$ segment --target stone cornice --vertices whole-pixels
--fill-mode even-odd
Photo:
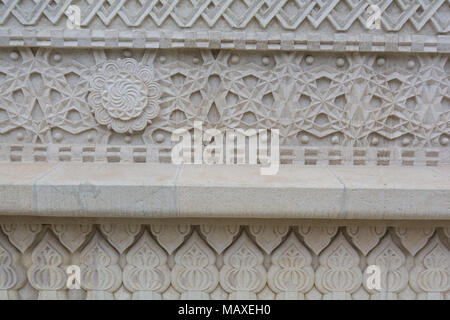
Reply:
[[[448,167],[346,167],[340,166],[318,167],[281,166],[277,176],[261,176],[258,166],[243,165],[225,166],[152,164],[28,163],[2,163],[0,167],[0,215],[24,215],[60,217],[209,218],[311,218],[334,219],[407,219],[450,220],[450,172]]]

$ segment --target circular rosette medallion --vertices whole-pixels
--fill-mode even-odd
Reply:
[[[153,72],[149,67],[138,63],[133,59],[124,59],[120,60],[107,62],[98,67],[90,83],[90,93],[88,97],[88,102],[94,113],[97,122],[119,133],[139,131],[143,130],[159,113],[160,109],[158,104],[158,100],[160,96],[160,88],[153,78]]]

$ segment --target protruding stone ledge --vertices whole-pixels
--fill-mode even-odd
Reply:
[[[294,218],[345,219],[405,219],[450,220],[450,167],[355,167],[333,166],[328,167],[283,165],[276,176],[262,176],[258,166],[237,165],[209,166],[198,165],[144,164],[111,163],[107,164],[83,163],[2,163],[0,167],[0,215],[80,217],[141,217],[173,218],[177,217],[192,218]]]

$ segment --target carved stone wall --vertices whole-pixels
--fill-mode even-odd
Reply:
[[[450,299],[450,170],[450,0],[37,0],[0,0],[0,211],[0,299],[446,299]],[[299,170],[285,170],[282,176],[257,179],[245,170],[231,173],[222,167],[218,173],[152,166],[148,163],[171,163],[172,133],[181,128],[192,131],[199,120],[204,128],[280,130],[280,164],[308,168],[315,166],[345,166],[341,175],[327,168],[309,175]],[[368,288],[366,268],[371,265],[380,266],[382,290]],[[67,267],[80,267],[81,290],[67,289]],[[26,215],[54,216],[44,222]],[[79,166],[52,165],[58,162],[79,162]],[[111,162],[129,163],[126,168],[112,167]],[[204,186],[194,179],[199,172],[203,175]],[[87,162],[98,162],[100,167],[86,167]],[[220,203],[218,193],[232,205]],[[127,217],[110,223],[109,217]],[[197,223],[188,217],[208,219]],[[216,198],[205,193],[214,188]],[[287,213],[292,221],[281,220]],[[153,216],[172,220],[157,221]],[[413,167],[401,171],[394,167]],[[365,170],[352,171],[357,165]]]
[[[408,224],[379,222],[371,224],[294,222],[290,224],[280,221],[251,223],[243,222],[190,224],[186,219],[174,223],[129,224],[133,221],[122,223],[92,224],[88,222],[75,223],[37,224],[33,221],[18,223],[11,221],[1,224],[0,245],[0,295],[2,299],[254,299],[399,299],[450,299],[449,223]],[[380,265],[382,290],[378,291],[368,288],[365,280],[368,275],[365,271],[368,265]],[[67,276],[66,269],[70,264],[81,268],[81,286],[79,290],[66,288]]]
[[[281,163],[307,165],[446,165],[450,164],[450,106],[449,79],[450,63],[447,55],[411,55],[364,53],[255,52],[219,50],[190,50],[181,52],[172,50],[77,50],[20,48],[0,51],[0,107],[1,161],[102,161],[125,162],[170,162],[171,134],[177,128],[193,129],[195,121],[202,121],[204,128],[216,128],[224,131],[231,128],[280,130]]]

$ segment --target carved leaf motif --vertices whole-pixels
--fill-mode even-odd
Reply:
[[[376,246],[380,238],[385,234],[386,230],[386,226],[348,226],[346,229],[348,234],[352,237],[353,243],[365,256],[368,252]]]
[[[287,233],[289,230],[289,226],[279,225],[270,225],[258,224],[254,224],[249,227],[250,232],[255,238],[257,244],[261,246],[266,253],[270,254],[276,246],[277,247],[281,243],[282,239]]]
[[[167,255],[151,237],[146,230],[141,237],[131,248],[126,256],[127,264],[124,269],[123,276],[123,281],[126,288],[132,292],[139,291],[147,291],[161,293],[165,291],[170,286],[170,271],[166,264],[167,260]]]
[[[408,282],[408,272],[405,266],[405,256],[398,246],[393,241],[389,233],[369,255],[367,259],[367,265],[375,265],[380,267],[381,275],[381,286],[382,292],[398,293],[405,289]],[[364,285],[369,292],[375,293],[375,291],[367,288],[367,282],[364,280]]]
[[[437,235],[435,235],[424,248],[415,258],[415,266],[411,272],[410,281],[412,286],[417,292],[436,293],[442,293],[450,290],[450,252],[442,243]]]
[[[336,227],[329,227],[307,226],[298,226],[298,232],[302,235],[305,242],[313,251],[317,255],[328,245],[332,237],[336,235],[338,228]]]
[[[47,231],[45,235],[39,243],[34,249],[31,256],[32,264],[28,272],[28,278],[31,285],[38,290],[51,291],[55,291],[63,289],[65,287],[67,278],[65,270],[69,256],[68,252],[51,233],[50,231]]]
[[[207,225],[201,225],[200,229],[202,233],[206,238],[208,242],[215,250],[219,255],[232,243],[234,236],[236,236],[239,231],[239,225],[223,225],[209,224]]]
[[[6,234],[13,245],[20,250],[23,254],[34,241],[36,236],[42,229],[42,225],[38,224],[3,224],[2,228],[5,234]]]
[[[430,227],[396,227],[395,230],[405,248],[411,253],[414,257],[418,251],[427,243],[428,239],[432,236],[434,232],[434,228]]]
[[[175,255],[175,266],[172,271],[172,284],[176,290],[183,293],[196,292],[202,292],[207,294],[213,291],[216,287],[218,283],[218,271],[215,265],[216,257],[214,253],[200,237],[196,231],[194,232],[186,243],[179,249]]]
[[[19,255],[18,251],[11,245],[6,237],[0,232],[0,290],[16,290],[21,287],[24,283],[25,279],[25,274],[22,266],[18,263]]]
[[[240,236],[233,245],[227,249],[224,255],[224,265],[220,271],[220,282],[225,291],[230,293],[239,292],[248,292],[252,293],[251,296],[255,296],[254,292],[258,292],[264,288],[267,277],[266,271],[262,264],[264,259],[264,256],[258,248],[244,232]]]
[[[284,297],[289,298],[298,299],[298,293],[304,294],[309,291],[314,285],[314,270],[311,266],[312,259],[311,255],[308,251],[299,241],[293,233],[291,233],[284,243],[272,254],[272,264],[268,273],[268,283],[271,289],[277,293],[285,293]]]
[[[70,252],[74,252],[82,245],[85,240],[87,235],[91,232],[92,225],[84,224],[52,224],[52,229],[58,237],[61,242]]]
[[[107,238],[110,243],[121,253],[122,253],[134,242],[135,236],[139,233],[140,229],[140,225],[122,224],[102,224],[100,227],[103,233]]]
[[[98,231],[97,231],[84,249],[80,252],[81,270],[81,285],[85,290],[102,291],[106,291],[111,293],[118,289],[122,281],[122,276],[120,268],[118,264],[118,254],[105,240]]]
[[[322,252],[319,258],[319,267],[316,273],[316,281],[315,281],[317,289],[324,293],[344,293],[346,294],[355,292],[360,287],[362,280],[362,273],[359,267],[360,258],[355,249],[352,248],[341,232],[340,232],[330,245]]]
[[[184,240],[185,236],[190,232],[190,225],[151,225],[151,231],[156,237],[160,245],[171,255],[174,251],[174,250],[178,248]]]

